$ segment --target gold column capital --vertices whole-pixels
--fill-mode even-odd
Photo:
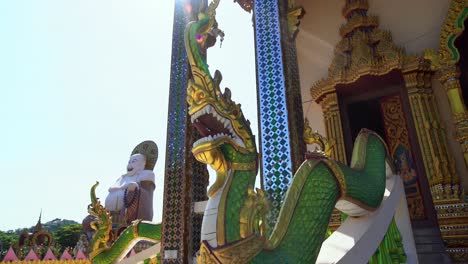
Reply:
[[[328,112],[333,111],[337,111],[338,109],[338,97],[336,92],[332,92],[325,95],[324,96],[322,102],[321,100],[321,105],[325,114]]]
[[[428,88],[432,87],[432,77],[434,73],[431,71],[418,70],[416,71],[406,72],[402,73],[404,80],[406,89],[407,88]]]
[[[450,82],[458,81],[460,76],[460,70],[457,64],[447,64],[442,67],[439,70],[438,78],[445,87],[445,83]]]

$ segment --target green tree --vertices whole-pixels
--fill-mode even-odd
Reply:
[[[73,224],[71,225],[63,226],[58,229],[58,230],[54,232],[54,238],[57,243],[61,245],[62,249],[75,247],[79,239],[82,232],[82,225],[80,224]]]
[[[8,250],[10,246],[14,246],[17,243],[18,239],[18,235],[16,234],[12,231],[8,231],[6,232],[0,231],[0,260],[2,259]]]

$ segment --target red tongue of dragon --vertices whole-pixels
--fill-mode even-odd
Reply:
[[[213,136],[220,133],[229,134],[230,134],[228,129],[221,123],[211,114],[205,114],[196,119],[194,123],[193,124],[196,128],[201,134],[201,135],[205,137],[209,136]]]

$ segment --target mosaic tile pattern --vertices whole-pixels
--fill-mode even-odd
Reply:
[[[191,189],[190,193],[191,195],[191,203],[208,200],[207,191],[207,187],[209,183],[209,176],[207,166],[197,161],[190,152],[189,157],[191,168],[187,171],[187,175],[189,175]],[[201,228],[203,217],[204,216],[200,214],[196,214],[191,210],[189,226],[190,226],[190,230],[188,244],[188,252],[189,256],[193,256],[200,248],[201,232]],[[190,129],[191,130],[190,137],[190,142],[194,142],[196,140],[201,137],[198,132],[195,128],[191,126]],[[192,143],[189,145],[192,146]]]
[[[279,20],[279,12],[277,0],[260,0],[254,2],[255,35],[257,63],[257,71],[259,106],[260,140],[262,158],[261,162],[264,188],[272,204],[271,212],[267,217],[267,223],[270,227],[273,226],[278,215],[280,206],[285,193],[292,180],[293,172],[293,163],[291,157],[291,144],[289,127],[283,57],[281,43],[281,32]]]
[[[297,53],[295,39],[291,37],[289,30],[287,18],[280,19],[282,38],[281,36],[283,56],[283,62],[285,65],[285,72],[286,94],[289,127],[293,129],[290,130],[291,150],[291,155],[293,170],[294,174],[305,159],[306,145],[304,141],[304,119],[302,99],[300,84],[299,68],[297,58]],[[288,12],[288,5],[287,1],[279,1],[280,17],[285,17]]]
[[[169,104],[167,124],[166,160],[163,214],[163,230],[162,253],[163,263],[186,263],[198,251],[199,246],[202,217],[193,213],[192,206],[193,202],[207,200],[206,189],[208,182],[208,173],[206,166],[196,161],[191,152],[192,142],[199,137],[195,129],[191,126],[187,112],[186,92],[189,70],[183,35],[186,24],[189,22],[191,14],[187,12],[189,4],[198,5],[198,0],[180,0],[175,2],[173,31]],[[164,259],[164,250],[177,250],[178,254],[176,259]]]
[[[188,75],[188,62],[184,46],[184,40],[183,35],[185,27],[189,20],[189,15],[185,12],[184,7],[187,1],[175,1],[172,47],[171,70],[170,82],[169,103],[167,126],[166,161],[164,191],[162,252],[163,263],[180,263],[184,262],[184,255],[186,255],[184,243],[186,239],[186,224],[184,220],[188,215],[185,209],[187,206],[187,186],[185,176],[188,149],[186,140],[187,128],[187,113],[186,90]],[[178,258],[172,260],[164,259],[164,250],[178,250]]]

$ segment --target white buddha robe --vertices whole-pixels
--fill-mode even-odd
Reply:
[[[155,183],[155,175],[153,171],[149,170],[143,170],[132,176],[127,174],[120,177],[117,180],[109,189],[109,192],[105,200],[105,208],[109,211],[119,211],[124,209],[124,199],[125,191],[129,186],[133,184],[139,188],[142,181],[147,181]]]

